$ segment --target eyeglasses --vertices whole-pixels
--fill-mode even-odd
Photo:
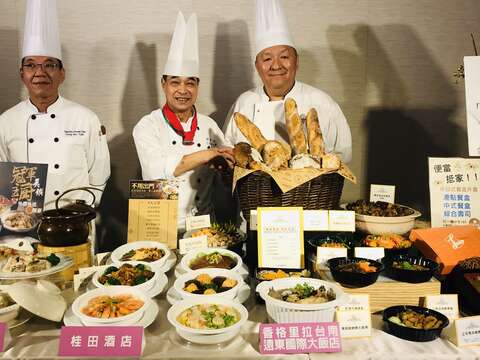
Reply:
[[[61,68],[59,63],[48,62],[44,63],[37,63],[29,62],[22,65],[22,69],[27,72],[32,72],[32,73],[36,71],[39,66],[44,72],[49,73],[54,73],[57,69]]]

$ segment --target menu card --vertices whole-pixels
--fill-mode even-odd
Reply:
[[[177,181],[161,180],[148,181],[138,180],[130,180],[130,192],[128,222],[128,242],[148,240],[166,243],[171,248],[177,248],[177,220],[179,187]]]
[[[370,202],[382,201],[383,202],[392,203],[392,205],[395,201],[395,186],[393,185],[387,185],[371,184],[370,187]]]
[[[304,268],[304,248],[303,225],[303,211],[301,207],[285,207],[277,208],[274,207],[270,208],[258,208],[257,214],[258,242],[258,266],[270,268]]]
[[[467,346],[480,345],[480,316],[471,316],[453,320],[453,326],[449,326],[445,329],[446,337],[457,346]]]

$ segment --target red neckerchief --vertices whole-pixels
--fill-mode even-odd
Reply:
[[[182,137],[183,145],[190,145],[194,144],[194,140],[195,133],[197,129],[197,113],[195,107],[192,108],[194,113],[192,122],[191,127],[189,131],[185,131],[180,121],[176,115],[169,107],[166,103],[162,109],[162,112],[166,121],[177,134]]]

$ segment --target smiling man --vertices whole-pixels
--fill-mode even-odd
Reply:
[[[299,57],[291,39],[286,20],[280,0],[256,0],[256,50],[255,67],[262,81],[262,85],[241,94],[230,110],[224,128],[226,141],[231,145],[247,140],[240,131],[233,120],[233,113],[239,112],[246,116],[256,124],[268,140],[279,139],[289,142],[284,118],[284,99],[292,98],[296,101],[300,115],[303,119],[313,106],[317,111],[322,132],[327,152],[337,152],[345,162],[349,162],[352,157],[350,128],[338,104],[327,94],[320,90],[296,80],[296,75],[299,65]]]
[[[28,92],[29,98],[6,111],[0,117],[0,161],[49,164],[45,194],[45,209],[54,208],[56,199],[60,194],[69,189],[86,186],[104,187],[110,173],[110,159],[104,129],[100,124],[98,117],[90,110],[59,95],[59,88],[65,79],[66,72],[63,65],[58,28],[56,4],[55,0],[28,0],[27,7],[23,47],[20,69],[20,76]],[[90,194],[83,192],[71,192],[63,200],[85,198],[86,202],[91,200]],[[102,194],[96,194],[98,200]]]
[[[133,135],[142,170],[143,180],[168,179],[179,179],[180,190],[179,194],[178,227],[181,233],[185,228],[185,216],[196,214],[210,214],[214,220],[215,214],[212,198],[214,171],[205,165],[220,157],[233,164],[232,149],[219,147],[225,143],[223,133],[213,119],[198,113],[195,107],[199,85],[199,69],[197,23],[195,13],[185,22],[183,14],[179,12],[169,52],[162,79],[162,86],[166,100],[165,105],[142,118],[134,128]]]

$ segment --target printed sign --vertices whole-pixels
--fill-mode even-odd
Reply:
[[[347,257],[347,248],[341,248],[317,247],[316,265],[318,270],[326,270],[328,269],[327,262],[329,259],[340,257]]]
[[[378,260],[382,259],[385,255],[384,248],[382,247],[355,247],[354,249],[354,253],[355,257],[358,257],[373,260]]]
[[[479,227],[480,221],[480,159],[466,158],[429,158],[429,174],[431,219],[432,227],[453,226],[473,224]]]
[[[346,210],[329,210],[329,231],[336,231],[355,232],[355,212]]]
[[[336,313],[336,320],[338,321],[341,335],[342,338],[347,338],[370,337],[371,335],[371,316],[370,311],[346,311],[338,310]]]
[[[468,147],[470,156],[480,156],[480,89],[478,85],[480,82],[480,56],[466,56],[464,60],[465,88],[466,102],[467,130],[468,134]]]
[[[281,354],[304,353],[341,352],[341,341],[338,323],[334,322],[326,322],[324,323],[296,323],[260,324],[259,334],[260,340],[260,353],[265,354]]]
[[[0,213],[11,208],[15,210],[24,210],[30,213],[41,213],[43,209],[48,166],[47,164],[18,163],[6,162],[0,162]]]
[[[370,299],[368,294],[349,294],[347,300],[347,302],[337,308],[341,311],[370,311],[370,302],[369,304]]]
[[[303,210],[304,220],[304,231],[329,231],[329,210]]]
[[[180,254],[185,254],[192,250],[204,248],[208,248],[208,239],[206,235],[202,235],[204,236],[193,237],[181,239],[179,241],[179,250]]]
[[[284,207],[282,208],[258,208],[257,214],[258,234],[258,266],[270,268],[304,268],[304,249],[303,226],[303,212],[302,208],[296,207]]]
[[[172,180],[166,180],[161,179],[157,180],[153,180],[149,181],[145,180],[130,180],[130,199],[151,199],[174,200],[178,200],[179,192],[179,185],[178,181]]]
[[[395,200],[395,186],[391,185],[387,185],[371,184],[370,187],[370,201],[373,202],[380,201],[390,203],[394,204]]]
[[[458,346],[463,346],[480,345],[480,316],[473,316],[469,317],[466,317],[454,320],[453,326],[448,327],[446,333],[449,340],[453,342]]]
[[[203,215],[199,216],[196,216],[186,217],[186,230],[188,231],[205,228],[209,228],[211,225],[210,219],[210,215]]]
[[[446,316],[451,320],[459,318],[458,298],[457,294],[446,294],[442,295],[430,295],[425,297],[425,307],[439,312]]]
[[[124,357],[137,357],[142,355],[142,349],[143,327],[137,326],[73,326],[69,327],[63,326],[61,330],[58,356],[101,357],[111,357],[115,356]]]

